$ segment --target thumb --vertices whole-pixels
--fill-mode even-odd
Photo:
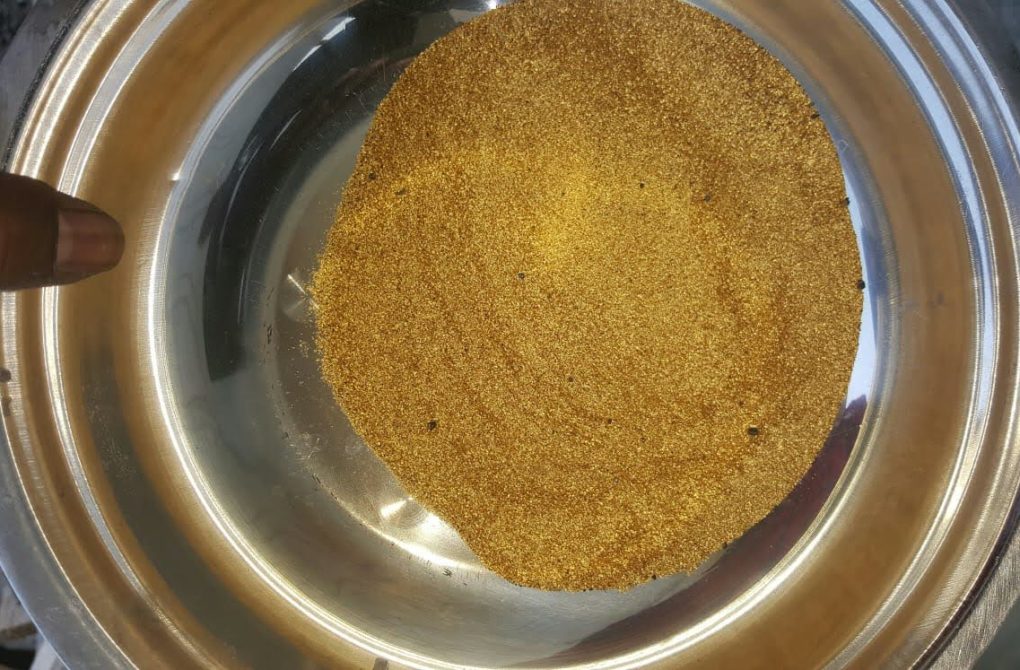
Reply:
[[[115,267],[123,252],[124,238],[120,226],[107,214],[89,203],[59,192],[40,181],[20,176],[0,173],[0,289],[28,288],[69,283]]]

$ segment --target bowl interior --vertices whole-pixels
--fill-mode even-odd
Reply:
[[[876,363],[876,331],[869,299],[862,330],[860,352],[844,412],[835,418],[831,440],[802,486],[766,520],[692,574],[676,574],[625,592],[550,593],[513,586],[483,568],[449,525],[413,501],[353,430],[319,374],[314,341],[313,305],[306,288],[374,109],[410,60],[434,40],[488,8],[488,3],[424,3],[410,10],[404,3],[364,2],[308,22],[268,53],[203,129],[187,157],[166,216],[167,232],[158,253],[165,279],[165,339],[160,353],[173,362],[163,383],[177,419],[173,435],[225,519],[255,551],[261,567],[292,583],[315,607],[375,638],[458,663],[510,665],[554,657],[568,663],[639,647],[718,610],[776,565],[809,526],[843,470],[863,419]],[[864,192],[866,176],[835,122],[834,139],[841,151],[872,297],[882,290],[881,248],[862,235],[881,221]]]

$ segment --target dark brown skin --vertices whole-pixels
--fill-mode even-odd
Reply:
[[[114,219],[94,205],[60,192],[40,181],[0,172],[0,290],[32,288],[73,283],[113,268],[120,260],[124,247],[124,236],[120,226]]]

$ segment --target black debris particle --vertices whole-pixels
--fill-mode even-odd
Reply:
[[[394,193],[398,196],[402,196],[407,194],[408,190],[407,188],[402,188],[398,190]]]
[[[7,383],[11,381],[12,375],[10,371],[6,368],[0,367],[0,383]]]
[[[567,378],[568,383],[572,383],[575,382],[575,377],[572,375],[568,375]]]
[[[614,423],[614,419],[610,418],[607,418],[606,421],[607,425],[613,425]]]
[[[427,424],[427,428],[429,432],[433,431],[437,428],[438,424],[438,420],[432,419]]]
[[[645,189],[646,184],[644,181],[640,181],[642,182],[639,182],[639,188],[643,189],[644,187]]]
[[[518,279],[523,280],[526,278],[526,273],[524,272],[518,272],[517,275]]]
[[[752,425],[747,428],[747,434],[752,437],[758,436],[760,434],[760,430],[758,426]]]
[[[452,576],[452,571],[448,568],[444,568],[443,570],[443,574],[448,577]]]
[[[820,114],[817,112],[815,112],[811,114],[811,117],[812,119],[816,119],[820,118]]]
[[[842,201],[843,206],[849,206],[851,202],[850,197],[845,197],[847,198],[842,199],[841,203]]]
[[[368,180],[371,181],[375,181],[378,177],[378,175],[374,172],[369,172],[367,176]]]
[[[706,193],[703,198],[704,202],[709,202],[712,200],[712,196],[713,197],[711,193]]]
[[[859,279],[856,283],[856,287],[860,290],[864,290],[866,287],[866,283],[863,279]]]

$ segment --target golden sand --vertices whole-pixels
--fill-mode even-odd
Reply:
[[[485,565],[515,583],[547,589],[622,588],[695,566],[761,519],[792,490],[820,449],[845,395],[859,333],[861,272],[837,154],[810,101],[788,71],[754,42],[718,19],[675,0],[524,0],[484,15],[440,40],[414,61],[379,108],[344,196],[313,286],[323,372],[354,426],[414,497],[456,528]]]

